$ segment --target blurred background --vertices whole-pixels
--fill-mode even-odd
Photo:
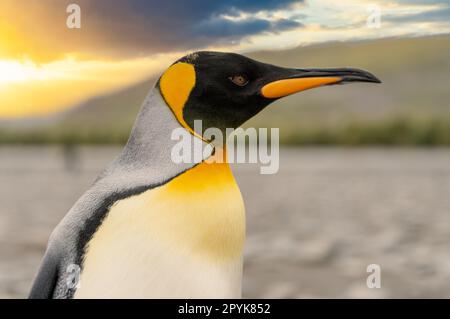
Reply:
[[[179,57],[196,50],[214,50],[238,52],[265,62],[292,67],[354,67],[368,69],[384,82],[380,85],[357,84],[316,89],[280,100],[247,123],[246,127],[280,127],[280,171],[274,175],[259,175],[259,165],[241,164],[232,166],[246,202],[248,233],[244,274],[244,298],[303,298],[312,297],[347,298],[450,297],[450,5],[448,1],[407,0],[339,1],[326,0],[282,1],[179,1],[29,0],[25,2],[2,0],[0,4],[0,298],[22,298],[26,296],[52,230],[105,166],[120,152],[143,100],[162,70]],[[381,289],[368,289],[366,267],[377,263],[381,268]]]

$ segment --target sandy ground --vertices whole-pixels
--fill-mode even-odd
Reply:
[[[244,297],[288,297],[293,298],[316,297],[370,298],[391,297],[450,297],[450,150],[382,149],[304,149],[282,149],[279,173],[274,175],[258,175],[258,166],[249,164],[233,167],[247,205],[247,229],[248,233],[244,274]],[[9,147],[0,149],[0,298],[21,298],[26,296],[40,261],[50,232],[102,169],[119,152],[117,148],[99,148],[87,147],[71,150],[54,147]],[[370,264],[381,265],[381,289],[369,289],[366,285],[366,267]]]

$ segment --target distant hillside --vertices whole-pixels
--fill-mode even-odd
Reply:
[[[278,101],[249,122],[246,126],[269,127],[280,127],[282,142],[294,144],[443,144],[450,145],[450,35],[403,39],[388,39],[348,43],[331,43],[280,51],[267,51],[248,54],[252,58],[279,65],[301,67],[338,67],[351,66],[369,70],[383,81],[382,85],[357,84],[322,88],[301,93]],[[38,128],[28,129],[18,128],[0,129],[0,142],[17,142],[112,143],[125,141],[139,108],[155,79],[153,79],[110,95],[98,97],[55,117]]]
[[[322,88],[305,92],[279,101],[257,119],[258,123],[274,122],[273,117],[281,116],[284,122],[297,125],[299,120],[304,125],[336,125],[355,120],[362,121],[388,120],[394,117],[437,118],[450,116],[450,35],[432,37],[401,39],[388,39],[364,42],[346,43],[337,43],[299,48],[282,51],[260,52],[251,54],[251,57],[272,63],[288,66],[315,67],[333,67],[350,66],[369,70],[382,80],[382,85],[369,85],[362,83]]]

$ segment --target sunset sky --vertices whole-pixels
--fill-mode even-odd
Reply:
[[[330,41],[346,41],[398,36],[402,37],[450,33],[450,1],[404,0],[315,0],[296,1],[288,0],[216,1],[92,0],[0,0],[0,117],[20,117],[34,115],[43,115],[75,105],[93,96],[110,92],[143,80],[155,74],[186,52],[203,49],[243,52],[258,50],[273,50]],[[65,9],[72,3],[78,4],[81,9],[81,29],[69,29],[66,25],[68,14]],[[367,18],[375,11],[373,4],[379,7],[381,15],[381,24],[379,28],[367,26]]]

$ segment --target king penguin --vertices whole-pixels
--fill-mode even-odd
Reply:
[[[226,152],[202,136],[202,132],[195,131],[194,120],[202,120],[202,128],[237,128],[277,99],[304,90],[321,86],[354,82],[380,82],[375,76],[366,71],[348,68],[320,69],[301,69],[285,68],[263,63],[235,53],[211,52],[202,51],[190,54],[173,63],[161,76],[144,101],[128,141],[120,155],[105,169],[65,216],[51,234],[44,257],[30,293],[31,298],[240,298],[245,234],[245,211],[242,196],[227,162],[207,160]],[[174,163],[171,150],[177,142],[170,137],[175,129],[183,129],[204,146],[201,158],[191,163]]]

